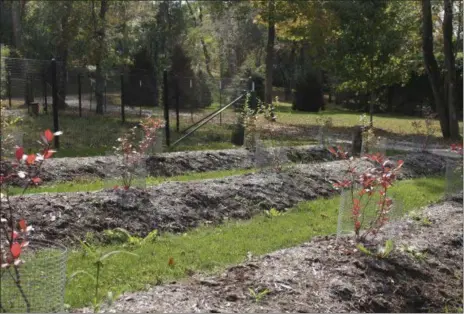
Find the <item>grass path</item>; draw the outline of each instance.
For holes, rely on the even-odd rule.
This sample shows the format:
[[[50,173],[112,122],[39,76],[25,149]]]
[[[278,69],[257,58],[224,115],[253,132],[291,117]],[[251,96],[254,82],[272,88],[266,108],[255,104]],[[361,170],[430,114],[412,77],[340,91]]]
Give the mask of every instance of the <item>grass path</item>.
[[[106,296],[109,290],[116,294],[125,291],[136,291],[170,280],[176,280],[187,277],[190,272],[217,272],[232,264],[243,262],[250,251],[253,255],[261,255],[280,249],[294,246],[308,241],[314,236],[334,234],[336,230],[339,204],[339,197],[328,199],[321,199],[302,203],[283,215],[272,218],[259,215],[247,221],[232,221],[216,227],[208,226],[198,228],[182,235],[164,234],[159,237],[156,242],[134,247],[125,247],[121,245],[103,246],[97,247],[103,253],[115,250],[128,250],[139,255],[135,257],[124,255],[116,255],[105,261],[101,276],[100,297]],[[425,178],[398,182],[391,190],[402,199],[405,211],[416,209],[437,201],[444,195],[444,178]],[[82,275],[70,281],[66,290],[65,302],[73,308],[87,306],[93,297],[94,286],[91,279]],[[82,250],[76,249],[70,253],[68,264],[68,275],[80,269],[95,274],[94,261],[85,255]],[[167,265],[171,257],[176,263],[172,266]]]
[[[117,185],[121,184],[121,180],[113,179],[115,180],[103,180],[81,181],[60,182],[28,189],[25,194],[50,193],[84,192],[96,191],[107,188],[112,188]],[[195,172],[177,176],[167,177],[148,177],[146,180],[146,186],[153,186],[161,184],[165,182],[179,181],[181,182],[199,180],[220,178],[256,172],[256,169],[232,169],[230,170],[226,170],[203,172]],[[22,189],[18,187],[14,187],[10,189],[10,195],[17,195],[21,193]]]

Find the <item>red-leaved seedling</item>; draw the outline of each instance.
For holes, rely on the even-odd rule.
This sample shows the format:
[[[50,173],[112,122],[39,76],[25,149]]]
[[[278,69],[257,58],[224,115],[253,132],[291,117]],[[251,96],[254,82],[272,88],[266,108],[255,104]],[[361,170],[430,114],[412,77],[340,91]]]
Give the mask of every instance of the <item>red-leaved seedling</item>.
[[[122,137],[118,139],[120,146],[114,148],[118,155],[122,155],[124,168],[122,175],[122,186],[124,190],[128,190],[132,185],[134,177],[134,170],[144,161],[143,159],[149,149],[156,141],[156,134],[159,128],[163,127],[161,120],[150,117],[141,121],[139,124],[142,130],[143,138],[137,142],[136,135],[137,126],[132,128],[129,132]]]
[[[27,224],[15,207],[11,204],[9,191],[12,184],[19,182],[23,183],[22,196],[32,184],[36,185],[41,183],[40,173],[44,160],[50,158],[54,152],[50,148],[51,142],[55,136],[59,136],[63,132],[57,132],[53,133],[48,129],[41,134],[39,143],[43,146],[40,153],[26,155],[23,147],[17,147],[14,154],[15,158],[11,163],[9,167],[3,167],[0,171],[0,196],[2,209],[0,219],[0,227],[2,231],[0,234],[0,268],[5,269],[12,267],[16,269],[13,273],[16,286],[20,292],[23,292],[20,279],[19,265],[25,262],[20,257],[29,244],[28,237],[33,228]],[[25,303],[27,312],[30,312],[30,302],[25,294],[21,293]],[[4,155],[1,160],[5,160]]]
[[[334,188],[350,189],[351,195],[351,216],[357,241],[364,241],[368,235],[376,235],[388,220],[389,214],[393,206],[393,200],[388,195],[389,188],[392,186],[404,162],[400,160],[395,163],[379,153],[366,155],[362,158],[373,162],[375,166],[361,173],[356,170],[353,157],[348,158],[348,153],[344,151],[341,147],[336,148],[329,148],[329,150],[334,156],[347,162],[347,168],[346,172],[349,178],[333,184]],[[368,204],[372,204],[374,201],[377,206],[374,219],[369,222],[364,219]]]

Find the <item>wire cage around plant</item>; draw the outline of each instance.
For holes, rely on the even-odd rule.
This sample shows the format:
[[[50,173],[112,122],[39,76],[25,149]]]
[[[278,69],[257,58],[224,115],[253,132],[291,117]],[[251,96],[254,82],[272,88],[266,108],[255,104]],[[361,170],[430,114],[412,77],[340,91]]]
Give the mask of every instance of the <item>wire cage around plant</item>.
[[[355,220],[353,214],[353,199],[360,199],[358,192],[362,189],[355,186],[353,195],[350,189],[344,189],[341,194],[337,227],[337,238],[344,236],[355,234]],[[374,192],[371,199],[367,199],[367,195],[361,199],[360,204],[361,209],[360,211],[359,220],[361,224],[360,229],[360,234],[367,230],[374,222],[378,215],[380,206],[379,201],[379,192]],[[392,199],[392,204],[387,214],[385,215],[389,221],[397,220],[404,215],[404,208],[402,198],[396,193],[390,193],[386,196]]]
[[[445,196],[451,196],[459,193],[463,194],[463,170],[462,159],[454,160],[456,159],[447,158],[446,162],[445,179]]]
[[[13,266],[1,269],[0,286],[0,311],[5,312],[40,312],[44,313],[51,312],[60,312],[64,311],[64,296],[66,280],[66,267],[68,252],[64,245],[42,240],[31,240],[31,242],[21,255],[21,259],[25,261],[15,269]],[[19,276],[19,283],[17,279]]]
[[[333,143],[332,134],[330,133],[330,129],[326,126],[320,126],[318,131],[318,135],[317,139],[319,147],[323,148],[327,147]]]

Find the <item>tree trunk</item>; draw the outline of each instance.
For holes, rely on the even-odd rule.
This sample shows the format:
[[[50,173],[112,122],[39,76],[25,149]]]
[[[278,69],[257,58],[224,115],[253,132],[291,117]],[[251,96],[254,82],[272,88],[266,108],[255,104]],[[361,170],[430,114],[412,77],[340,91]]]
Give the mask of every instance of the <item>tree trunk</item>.
[[[265,103],[272,105],[272,96],[273,74],[274,47],[275,37],[275,20],[274,16],[275,6],[274,0],[269,0],[268,5],[268,39],[266,51],[266,69],[265,92]]]
[[[424,64],[433,94],[435,103],[440,122],[441,131],[444,138],[450,138],[449,125],[449,120],[445,104],[444,103],[442,91],[440,87],[440,75],[438,65],[433,52],[433,29],[431,9],[431,5],[430,0],[422,0],[422,45]]]
[[[459,126],[456,113],[455,101],[456,97],[456,72],[452,41],[453,33],[453,4],[451,0],[444,0],[444,8],[443,31],[444,49],[445,69],[445,73],[447,85],[445,88],[447,94],[446,98],[447,102],[450,138],[455,139],[460,139],[459,130]]]
[[[100,26],[97,31],[98,45],[97,57],[96,68],[96,80],[95,93],[97,105],[96,108],[96,114],[103,114],[104,96],[104,79],[103,75],[102,62],[104,54],[105,48],[105,35],[106,30],[105,25],[105,17],[108,7],[108,0],[101,0],[100,13],[99,12]]]
[[[66,106],[67,84],[67,63],[70,38],[69,22],[69,18],[71,17],[73,2],[71,1],[64,1],[63,3],[65,7],[65,12],[60,21],[60,36],[58,45],[57,50],[57,55],[59,59],[60,63],[58,74],[58,107],[63,110]]]
[[[11,4],[12,21],[13,39],[13,43],[15,51],[15,56],[19,56],[19,52],[23,51],[22,50],[22,32],[21,3],[18,1],[12,1]]]

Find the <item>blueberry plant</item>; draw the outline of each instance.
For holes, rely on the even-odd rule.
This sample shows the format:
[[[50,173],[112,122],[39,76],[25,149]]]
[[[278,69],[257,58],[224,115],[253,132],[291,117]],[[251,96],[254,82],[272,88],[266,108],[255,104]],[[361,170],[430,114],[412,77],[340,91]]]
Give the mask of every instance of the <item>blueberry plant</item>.
[[[397,175],[403,164],[402,159],[395,163],[379,153],[373,154],[367,154],[361,158],[372,162],[374,166],[362,172],[358,171],[355,166],[353,157],[349,157],[347,153],[340,146],[336,148],[330,147],[329,150],[336,158],[346,161],[347,165],[347,179],[333,184],[334,188],[339,189],[347,189],[351,195],[351,217],[353,224],[355,235],[358,242],[364,241],[368,235],[375,236],[388,220],[391,211],[393,207],[393,201],[389,194],[389,189],[397,178]],[[375,217],[370,220],[365,219],[368,206],[373,203],[375,204]]]
[[[15,152],[15,159],[9,163],[5,163],[3,151],[2,154],[2,166],[0,170],[0,192],[2,210],[0,220],[0,263],[2,274],[7,271],[11,274],[16,286],[20,293],[26,305],[27,312],[29,312],[31,306],[21,284],[20,275],[20,265],[25,262],[21,257],[22,253],[26,250],[29,244],[29,234],[33,230],[32,226],[28,225],[17,208],[11,203],[9,189],[14,184],[21,183],[23,188],[22,195],[32,186],[39,185],[42,181],[40,174],[42,166],[45,160],[51,158],[55,152],[51,147],[51,143],[54,137],[63,134],[59,132],[52,133],[49,129],[41,134],[39,143],[41,144],[42,148],[40,152],[35,154],[25,154],[24,147],[16,147]]]
[[[127,134],[126,134],[117,140],[121,144],[114,148],[116,154],[122,156],[123,161],[122,182],[122,187],[126,190],[130,188],[134,180],[136,169],[141,166],[144,161],[144,158],[156,141],[157,130],[163,127],[161,120],[150,117],[140,121],[138,126],[131,128]],[[137,130],[142,129],[142,139],[137,139]],[[115,188],[119,188],[117,185]]]

